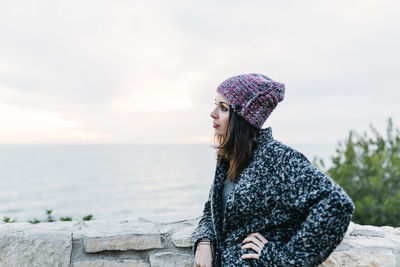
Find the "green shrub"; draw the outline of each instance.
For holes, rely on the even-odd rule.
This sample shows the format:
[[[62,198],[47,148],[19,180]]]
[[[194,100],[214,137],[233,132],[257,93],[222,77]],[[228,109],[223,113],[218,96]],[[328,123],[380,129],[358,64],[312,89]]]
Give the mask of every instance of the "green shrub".
[[[398,128],[394,129],[391,117],[387,121],[386,136],[382,136],[371,124],[372,137],[365,132],[361,136],[352,130],[343,145],[340,141],[339,146],[336,150],[336,156],[331,157],[332,163],[332,167],[324,171],[344,189],[352,199],[355,205],[355,210],[351,221],[361,224],[367,224],[380,226],[387,225],[396,227],[400,227],[400,132]],[[325,165],[322,159],[314,158],[314,164],[323,171]]]

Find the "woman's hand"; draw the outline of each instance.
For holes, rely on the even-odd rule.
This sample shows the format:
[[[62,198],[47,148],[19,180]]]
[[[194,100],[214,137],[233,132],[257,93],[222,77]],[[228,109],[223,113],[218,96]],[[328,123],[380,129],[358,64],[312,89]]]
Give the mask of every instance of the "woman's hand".
[[[245,244],[240,247],[243,249],[250,248],[257,252],[257,254],[252,253],[246,254],[244,254],[240,257],[243,259],[259,259],[259,256],[261,251],[264,246],[268,241],[265,237],[260,234],[261,233],[255,232],[257,233],[251,233],[241,242]]]
[[[195,257],[194,266],[197,267],[212,267],[213,250],[212,243],[204,243],[200,242],[197,246]]]

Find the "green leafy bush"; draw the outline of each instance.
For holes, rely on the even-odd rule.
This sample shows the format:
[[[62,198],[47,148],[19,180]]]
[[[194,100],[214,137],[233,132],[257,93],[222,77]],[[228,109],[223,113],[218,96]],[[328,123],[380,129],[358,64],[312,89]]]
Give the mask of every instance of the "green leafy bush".
[[[352,130],[343,145],[340,141],[339,146],[336,150],[336,156],[331,157],[332,163],[332,167],[324,171],[332,178],[345,190],[352,199],[355,205],[355,210],[352,219],[355,223],[381,226],[386,225],[400,227],[400,133],[398,128],[394,129],[392,119],[389,117],[386,130],[386,136],[382,136],[371,124],[372,137],[365,132],[361,136]],[[322,170],[325,165],[322,159],[315,158],[313,163]]]

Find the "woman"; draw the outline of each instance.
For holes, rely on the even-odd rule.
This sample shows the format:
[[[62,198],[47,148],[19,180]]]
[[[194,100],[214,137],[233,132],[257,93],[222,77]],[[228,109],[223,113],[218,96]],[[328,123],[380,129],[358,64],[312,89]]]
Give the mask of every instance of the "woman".
[[[217,154],[217,162],[214,180],[210,190],[208,199],[205,203],[202,216],[197,227],[191,235],[195,257],[195,266],[309,266],[318,266],[331,254],[344,237],[354,210],[354,204],[344,190],[329,177],[314,167],[303,154],[273,138],[271,127],[260,128],[280,101],[284,99],[285,85],[275,81],[264,75],[252,73],[233,76],[220,84],[217,89],[216,106],[211,115],[214,123]]]

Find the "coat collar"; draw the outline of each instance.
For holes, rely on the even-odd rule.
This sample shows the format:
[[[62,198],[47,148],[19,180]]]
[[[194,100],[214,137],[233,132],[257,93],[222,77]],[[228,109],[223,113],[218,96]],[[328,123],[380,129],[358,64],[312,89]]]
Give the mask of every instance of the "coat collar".
[[[272,135],[272,128],[270,127],[266,127],[268,128],[261,129],[257,132],[255,142],[256,140],[257,146],[257,147],[262,144],[264,144],[274,140],[273,136]],[[217,184],[222,183],[224,177],[228,169],[226,162],[222,161],[220,165],[217,165],[216,170],[214,183]]]
[[[226,177],[226,173],[228,169],[226,162],[221,162],[221,164],[217,166],[215,174],[213,191],[212,198],[213,200],[211,204],[213,213],[219,234],[225,230],[221,228],[223,222],[226,218],[228,214],[223,214],[222,207],[222,198],[223,182]],[[241,190],[249,183],[254,179],[257,179],[257,177],[249,176],[243,177],[242,174],[239,178],[238,182],[230,193],[227,200],[226,207],[230,206],[235,205],[233,195],[237,192]],[[258,147],[262,144],[264,144],[274,140],[272,134],[272,128],[270,127],[258,130],[256,137],[256,142]]]
[[[269,141],[273,140],[272,132],[272,128],[270,127],[266,127],[268,128],[261,129],[257,132],[256,141],[256,142],[260,144],[261,143],[269,142]]]

